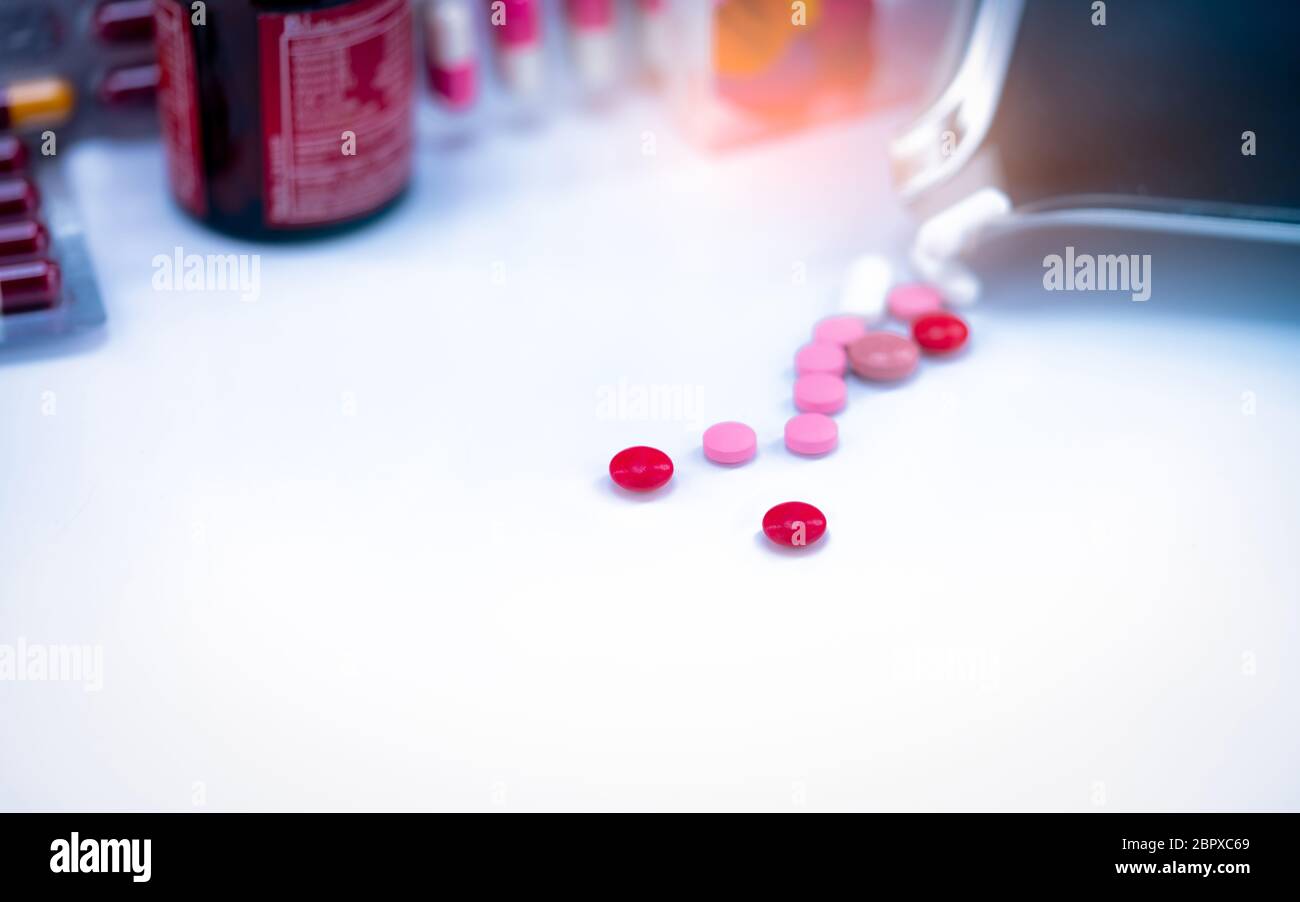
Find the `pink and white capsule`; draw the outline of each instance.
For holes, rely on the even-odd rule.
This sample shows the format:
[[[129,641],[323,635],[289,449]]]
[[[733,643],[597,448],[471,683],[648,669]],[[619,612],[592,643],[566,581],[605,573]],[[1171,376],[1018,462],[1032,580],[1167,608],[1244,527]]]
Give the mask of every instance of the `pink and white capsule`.
[[[565,9],[570,32],[569,39],[576,73],[583,87],[591,92],[605,90],[616,80],[618,59],[613,0],[566,0]]]
[[[471,105],[475,99],[478,64],[472,15],[467,0],[430,0],[425,17],[426,66],[431,89],[448,108],[463,109]]]
[[[653,79],[665,79],[671,69],[672,55],[672,37],[666,0],[637,0],[637,9],[638,13],[637,30],[642,61],[646,71]]]
[[[534,99],[542,92],[544,70],[542,48],[540,12],[537,0],[497,0],[489,5],[492,30],[498,53],[498,64],[505,87],[519,98]]]

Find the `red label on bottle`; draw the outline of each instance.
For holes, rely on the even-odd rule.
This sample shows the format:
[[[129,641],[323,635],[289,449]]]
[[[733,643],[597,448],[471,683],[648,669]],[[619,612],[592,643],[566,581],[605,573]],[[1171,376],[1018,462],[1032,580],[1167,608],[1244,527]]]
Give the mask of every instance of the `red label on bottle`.
[[[170,183],[179,202],[196,215],[206,215],[207,209],[200,131],[194,52],[188,8],[170,0],[155,0],[155,38],[160,74],[158,97],[161,131],[165,147]]]
[[[264,200],[264,221],[271,226],[311,226],[349,219],[376,209],[399,194],[409,179],[413,137],[411,115],[414,79],[410,0],[359,0],[350,4],[318,12],[282,14],[265,12],[258,17],[262,105]]]

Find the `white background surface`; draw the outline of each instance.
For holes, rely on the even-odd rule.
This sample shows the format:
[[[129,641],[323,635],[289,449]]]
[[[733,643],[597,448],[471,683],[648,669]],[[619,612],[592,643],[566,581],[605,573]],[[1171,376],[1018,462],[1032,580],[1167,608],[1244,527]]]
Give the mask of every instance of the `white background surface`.
[[[903,249],[911,226],[888,191],[883,141],[903,121],[896,113],[714,158],[686,149],[649,109],[632,104],[605,120],[572,116],[538,133],[500,133],[453,151],[425,150],[410,200],[372,228],[338,240],[289,248],[240,245],[182,218],[164,192],[160,151],[152,145],[82,145],[70,161],[111,318],[104,342],[71,354],[0,361],[0,643],[102,643],[105,687],[0,681],[0,807],[22,809],[312,809],[1295,809],[1300,803],[1297,648],[1300,412],[1296,315],[1262,303],[1294,299],[1294,266],[1251,248],[1158,248],[1152,301],[1042,292],[1040,258],[1086,236],[1048,236],[1043,253],[1008,248],[972,323],[971,350],[893,390],[852,384],[838,452],[823,460],[796,459],[781,448],[794,353],[818,317],[834,311],[836,279],[852,254]],[[262,296],[153,291],[151,260],[179,246],[189,253],[261,252]],[[669,490],[634,499],[612,490],[605,469],[615,450],[641,442],[664,448],[678,464]],[[790,498],[819,504],[831,523],[826,541],[797,555],[774,550],[758,534],[765,509]],[[655,419],[606,415],[600,397],[620,385],[698,391],[704,408]],[[760,432],[758,460],[735,470],[704,461],[698,433],[718,419],[744,419]],[[657,154],[642,154],[644,131],[656,132]]]

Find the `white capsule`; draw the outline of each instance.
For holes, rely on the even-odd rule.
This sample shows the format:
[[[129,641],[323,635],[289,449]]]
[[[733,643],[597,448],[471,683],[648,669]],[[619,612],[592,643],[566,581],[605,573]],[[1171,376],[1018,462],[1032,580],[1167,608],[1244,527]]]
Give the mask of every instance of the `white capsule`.
[[[917,276],[933,285],[943,296],[947,304],[954,307],[968,307],[976,303],[982,292],[982,285],[979,279],[971,269],[957,259],[943,260],[920,252],[914,247],[910,261]]]
[[[521,98],[532,99],[540,95],[544,84],[544,63],[540,45],[534,44],[522,44],[503,48],[499,51],[499,63],[503,81],[510,91]]]
[[[670,70],[673,56],[672,45],[672,37],[668,12],[660,0],[641,1],[638,23],[638,33],[642,60],[646,70],[652,75],[658,78],[665,77]]]
[[[910,252],[910,261],[919,276],[931,282],[943,293],[950,304],[960,307],[974,304],[982,291],[978,276],[960,260],[961,256],[976,244],[979,234],[988,226],[1011,211],[1011,203],[1005,193],[995,188],[984,188],[975,192],[927,220],[919,227]]]
[[[974,305],[979,299],[982,293],[982,283],[971,269],[958,265],[942,275],[936,285],[950,306],[964,308]]]
[[[449,69],[471,63],[475,59],[476,51],[473,18],[465,0],[431,0],[426,19],[426,41],[431,62],[440,67]]]
[[[893,281],[893,266],[889,259],[881,255],[869,254],[855,259],[848,267],[841,287],[839,308],[842,312],[862,316],[870,321],[884,318],[887,296]]]
[[[927,220],[919,227],[914,246],[924,256],[945,260],[957,257],[972,245],[978,233],[990,223],[1010,212],[1011,204],[1005,193],[995,188],[985,188],[977,191]]]
[[[598,91],[606,89],[616,81],[618,65],[618,48],[613,28],[576,28],[571,32],[570,43],[576,74],[586,90]]]

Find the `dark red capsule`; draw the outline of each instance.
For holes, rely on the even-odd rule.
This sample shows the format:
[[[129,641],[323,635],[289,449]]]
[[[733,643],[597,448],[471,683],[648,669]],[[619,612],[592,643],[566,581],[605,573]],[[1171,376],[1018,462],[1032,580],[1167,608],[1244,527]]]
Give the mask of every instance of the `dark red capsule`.
[[[0,217],[29,217],[34,215],[39,207],[39,194],[34,183],[24,178],[0,178]]]
[[[633,491],[650,491],[661,487],[671,479],[674,469],[671,459],[663,452],[655,448],[644,446],[635,446],[622,450],[611,459],[609,466],[610,477],[620,487]]]
[[[124,43],[148,41],[153,37],[153,0],[104,0],[97,8],[93,17],[93,26],[98,37],[106,43]]]
[[[58,301],[61,291],[61,273],[57,263],[47,260],[0,265],[0,314],[6,315],[48,308]]]
[[[104,104],[111,106],[122,106],[149,103],[153,101],[157,93],[161,75],[160,67],[155,63],[144,64],[115,68],[106,73],[99,85],[98,96]]]
[[[912,330],[915,341],[926,351],[939,354],[950,353],[959,349],[966,343],[969,333],[969,327],[961,318],[945,312],[922,315],[913,321]]]
[[[20,139],[12,135],[0,135],[0,174],[6,174],[20,171],[25,168],[28,156],[26,147]]]
[[[798,547],[810,545],[821,539],[827,528],[826,518],[819,509],[804,502],[791,501],[779,504],[770,509],[763,517],[763,529],[766,536],[772,541],[783,546]]]
[[[44,255],[49,247],[49,232],[42,223],[34,220],[22,220],[9,223],[0,223],[0,263],[13,262],[18,258],[37,257]]]

